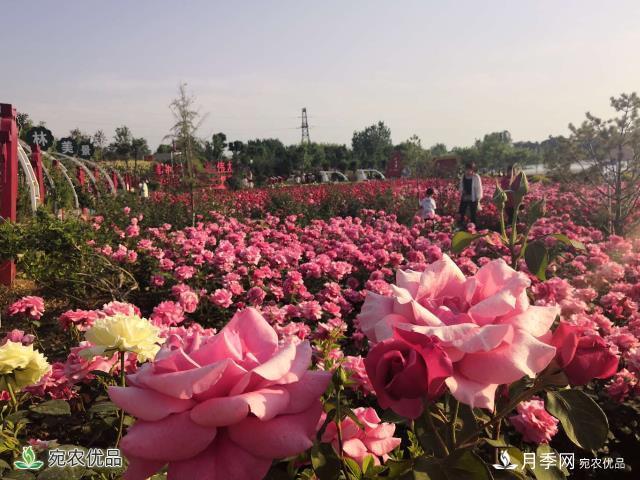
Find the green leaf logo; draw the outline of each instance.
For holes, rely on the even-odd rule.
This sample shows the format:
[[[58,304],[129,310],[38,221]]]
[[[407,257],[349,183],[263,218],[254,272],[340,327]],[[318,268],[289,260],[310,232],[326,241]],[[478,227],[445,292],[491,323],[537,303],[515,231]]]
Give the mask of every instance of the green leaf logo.
[[[18,461],[14,462],[14,467],[19,470],[37,470],[43,467],[44,462],[40,461],[36,459],[36,455],[34,451],[32,446],[23,447],[22,454],[22,461]]]

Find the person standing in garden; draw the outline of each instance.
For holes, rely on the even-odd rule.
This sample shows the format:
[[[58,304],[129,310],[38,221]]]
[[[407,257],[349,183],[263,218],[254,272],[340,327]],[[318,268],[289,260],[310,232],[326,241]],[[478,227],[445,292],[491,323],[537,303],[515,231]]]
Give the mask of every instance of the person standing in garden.
[[[507,168],[505,174],[502,178],[500,182],[500,187],[506,192],[507,196],[507,200],[505,204],[505,211],[507,218],[507,225],[511,224],[513,220],[514,210],[513,195],[512,186],[514,179],[514,165],[510,164]]]
[[[472,223],[476,224],[476,214],[479,208],[479,202],[481,201],[483,194],[482,182],[480,177],[476,172],[476,168],[474,163],[470,162],[465,164],[465,171],[460,181],[459,189],[461,196],[461,200],[459,209],[460,221],[461,226],[464,226],[464,218],[468,209],[470,219]]]
[[[433,188],[427,188],[425,193],[425,197],[420,200],[419,201],[420,210],[418,212],[418,216],[423,219],[431,218],[435,215],[436,203],[433,197],[435,192],[434,192]]]

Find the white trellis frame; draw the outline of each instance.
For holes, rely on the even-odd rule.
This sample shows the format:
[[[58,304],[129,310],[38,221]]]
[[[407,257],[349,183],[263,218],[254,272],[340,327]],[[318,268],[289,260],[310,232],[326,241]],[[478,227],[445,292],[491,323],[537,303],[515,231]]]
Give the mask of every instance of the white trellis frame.
[[[40,190],[36,175],[35,174],[28,156],[24,150],[22,145],[18,144],[18,157],[19,163],[25,174],[29,191],[30,202],[33,213],[37,210],[40,200]]]

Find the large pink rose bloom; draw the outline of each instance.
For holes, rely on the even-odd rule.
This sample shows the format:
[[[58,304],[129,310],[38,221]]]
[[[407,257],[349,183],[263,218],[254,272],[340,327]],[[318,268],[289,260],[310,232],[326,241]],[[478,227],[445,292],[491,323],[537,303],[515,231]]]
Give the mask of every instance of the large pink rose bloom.
[[[330,380],[331,372],[308,371],[311,361],[311,348],[308,342],[279,346],[276,332],[255,309],[247,309],[240,312],[215,336],[193,338],[187,343],[168,341],[152,363],[145,364],[134,374],[128,375],[128,387],[110,387],[109,395],[116,404],[138,419],[121,442],[120,446],[130,463],[124,479],[144,480],[168,463],[168,480],[196,479],[201,480],[259,480],[265,476],[273,460],[297,455],[311,447],[322,410],[320,399]]]
[[[531,284],[527,276],[510,268],[502,259],[492,261],[481,267],[475,275],[467,278],[449,257],[444,255],[442,259],[427,266],[424,272],[397,271],[396,285],[392,285],[392,296],[385,296],[368,292],[359,319],[361,329],[373,344],[392,337],[394,327],[437,337],[453,363],[453,373],[446,383],[454,397],[469,406],[493,409],[495,392],[498,385],[511,383],[525,376],[533,377],[550,363],[555,353],[555,348],[541,341],[540,337],[546,334],[559,312],[558,306],[531,306],[525,289]]]

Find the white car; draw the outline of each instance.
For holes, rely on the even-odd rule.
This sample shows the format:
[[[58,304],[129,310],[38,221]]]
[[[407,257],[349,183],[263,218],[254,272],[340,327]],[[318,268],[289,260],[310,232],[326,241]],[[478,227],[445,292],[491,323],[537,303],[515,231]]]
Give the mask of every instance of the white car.
[[[341,172],[334,170],[329,171],[319,171],[321,183],[349,182],[348,178]]]
[[[356,172],[356,181],[377,180],[384,180],[385,176],[380,171],[373,169],[358,169]]]

